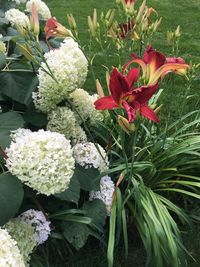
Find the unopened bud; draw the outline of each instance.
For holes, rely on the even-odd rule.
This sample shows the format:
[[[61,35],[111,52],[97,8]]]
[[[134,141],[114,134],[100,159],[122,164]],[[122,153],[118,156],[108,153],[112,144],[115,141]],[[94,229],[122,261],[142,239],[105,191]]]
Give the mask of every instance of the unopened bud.
[[[67,18],[68,22],[69,25],[72,30],[76,30],[77,29],[77,25],[75,20],[72,14],[67,14]]]
[[[37,7],[33,1],[31,12],[30,23],[31,21],[31,26],[36,37],[38,37],[40,30],[39,19]]]
[[[144,0],[142,4],[139,9],[138,13],[136,17],[136,23],[140,21],[142,17],[146,7],[146,0]]]
[[[105,96],[103,90],[102,86],[98,79],[96,79],[96,87],[99,97],[100,98]]]
[[[112,9],[109,16],[108,21],[107,28],[109,29],[112,25],[114,20],[115,14],[115,9]]]
[[[92,36],[92,37],[96,37],[96,31],[94,26],[93,23],[91,16],[88,16],[88,24],[89,30]]]
[[[35,58],[32,53],[32,52],[28,46],[26,45],[18,44],[17,42],[17,46],[20,51],[25,57],[25,58],[34,63],[38,63],[37,62]]]
[[[118,115],[118,123],[121,128],[129,135],[135,130],[135,126],[134,123],[129,123],[129,121],[125,118],[122,116]]]
[[[106,79],[107,87],[110,93],[109,84],[110,86],[110,75],[108,71],[106,73]]]
[[[174,33],[175,37],[178,38],[181,36],[180,27],[180,25],[178,25],[178,26]]]
[[[173,45],[174,39],[174,32],[170,31],[168,31],[167,34],[167,41],[168,45],[171,45],[169,46]]]
[[[160,19],[155,21],[153,27],[153,32],[156,32],[160,24],[161,24],[162,18],[160,18]]]
[[[163,105],[162,103],[161,105],[157,107],[154,111],[155,113],[159,113]]]

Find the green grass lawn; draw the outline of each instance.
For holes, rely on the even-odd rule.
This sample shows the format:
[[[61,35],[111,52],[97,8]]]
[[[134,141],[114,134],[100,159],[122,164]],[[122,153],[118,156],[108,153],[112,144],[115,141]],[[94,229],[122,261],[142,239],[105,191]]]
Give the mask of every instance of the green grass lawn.
[[[180,52],[179,56],[183,57],[188,63],[191,61],[195,63],[200,63],[200,33],[199,28],[200,0],[153,0],[147,1],[148,5],[156,9],[159,14],[163,19],[158,31],[155,35],[152,45],[158,50],[170,56],[171,51],[167,45],[166,34],[168,30],[175,30],[178,25],[180,25],[182,34],[180,44]],[[165,90],[161,100],[164,105],[162,112],[162,118],[168,118],[172,120],[179,117],[183,113],[187,112],[200,107],[199,97],[200,97],[199,75],[192,83],[191,89],[187,93],[187,95],[192,95],[192,97],[185,101],[187,83],[182,77],[171,77],[166,79],[162,86]],[[52,13],[62,24],[67,26],[67,22],[66,17],[67,13],[72,13],[77,21],[78,26],[82,43],[88,42],[87,21],[87,16],[92,14],[93,9],[96,7],[99,13],[115,6],[115,0],[102,0],[98,1],[92,0],[45,0],[50,8]],[[66,266],[75,267],[102,267],[106,266],[106,255],[104,255],[94,249],[89,253],[90,246],[83,249],[83,251],[75,255]],[[130,250],[128,263],[116,263],[116,267],[122,266],[124,267],[128,266],[143,267],[144,251],[136,248],[137,244]],[[197,227],[193,232],[190,233],[186,239],[185,245],[194,257],[198,258],[200,250],[200,234],[195,234],[200,231]],[[96,58],[94,62],[96,77],[103,81],[105,70],[103,66],[104,63],[102,59]],[[91,78],[90,72],[86,86],[87,90],[95,91],[95,86]],[[197,263],[192,262],[187,266],[196,267],[200,266],[200,262],[198,260]],[[184,108],[181,107],[184,102]]]

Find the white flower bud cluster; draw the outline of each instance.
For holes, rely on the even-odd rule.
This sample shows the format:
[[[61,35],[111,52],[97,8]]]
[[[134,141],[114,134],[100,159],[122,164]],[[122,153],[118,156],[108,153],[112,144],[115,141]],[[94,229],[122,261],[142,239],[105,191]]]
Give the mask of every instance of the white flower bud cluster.
[[[107,170],[109,165],[108,158],[104,149],[98,144],[97,143],[95,147],[95,144],[90,142],[85,142],[87,143],[82,143],[76,144],[73,148],[73,155],[75,159],[76,163],[83,167],[87,168],[91,168],[92,167],[97,169],[101,172]]]
[[[98,191],[91,191],[89,195],[89,200],[91,201],[94,199],[99,199],[103,201],[106,206],[107,210],[108,217],[110,215],[112,204],[113,199],[113,195],[115,188],[115,186],[113,182],[109,176],[105,176],[101,178],[100,185],[100,190]]]
[[[8,169],[12,174],[17,176],[21,181],[38,192],[48,196],[52,194],[59,193],[65,190],[69,187],[70,180],[74,172],[74,168],[75,162],[72,153],[70,142],[61,134],[53,132],[41,130],[37,132],[32,132],[29,130],[21,130],[21,136],[18,132],[14,134],[14,138],[9,148],[6,149],[7,156],[6,165]]]
[[[43,243],[47,240],[51,230],[50,229],[50,222],[46,220],[45,216],[44,215],[41,211],[33,210],[35,209],[31,209],[24,212],[17,217],[12,219],[4,226],[5,228],[16,242],[20,251],[23,256],[24,260],[26,266],[29,266],[30,258],[31,260],[31,255],[35,247]]]
[[[73,144],[74,144],[87,141],[86,133],[85,132],[82,128],[77,122],[74,112],[67,107],[58,107],[58,108],[54,110],[50,113],[48,115],[48,120],[47,129],[51,131],[56,132],[63,134],[64,134],[67,139],[71,139]]]
[[[13,8],[9,9],[9,10],[5,12],[5,18],[10,22],[13,27],[18,28],[26,29],[30,29],[30,22],[28,16],[24,14],[24,13],[17,9]]]
[[[20,253],[19,249],[17,245],[17,242],[11,237],[7,231],[8,230],[2,229],[0,227],[0,266],[3,267],[25,267],[23,257]]]
[[[78,44],[71,37],[66,38],[59,49],[52,50],[45,54],[45,58],[48,65],[52,73],[52,77],[42,69],[48,70],[46,65],[43,61],[41,69],[40,67],[38,76],[39,80],[38,92],[34,92],[33,95],[34,102],[37,109],[45,113],[46,113],[56,108],[56,105],[62,101],[68,98],[70,93],[83,84],[85,80],[87,75],[88,65],[87,61],[83,53],[78,46]]]
[[[22,213],[18,218],[23,222],[30,225],[35,228],[34,234],[35,232],[35,238],[37,245],[43,244],[48,238],[49,235],[51,231],[50,226],[50,222],[48,221],[47,220],[42,212],[32,209],[30,209],[25,212]]]
[[[33,251],[37,244],[36,242],[35,235],[35,230],[33,226],[24,222],[17,217],[12,219],[4,226],[5,228],[11,236],[17,243],[17,245],[19,249],[26,267],[29,266],[30,258],[31,260],[31,255]]]
[[[70,95],[70,97],[76,109],[81,116],[82,119],[86,121],[89,118],[91,123],[95,123],[98,121],[103,121],[104,117],[102,112],[95,109],[94,102],[97,100],[98,96],[97,94],[91,95],[87,94],[89,93],[83,89],[78,88],[73,92]],[[77,115],[77,119],[81,122],[80,116],[79,118]]]

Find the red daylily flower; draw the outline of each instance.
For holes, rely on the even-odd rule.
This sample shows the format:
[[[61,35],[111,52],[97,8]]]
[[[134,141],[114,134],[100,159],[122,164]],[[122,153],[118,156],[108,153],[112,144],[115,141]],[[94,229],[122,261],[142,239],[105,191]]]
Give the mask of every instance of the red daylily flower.
[[[133,122],[136,117],[136,112],[139,111],[141,115],[155,122],[159,121],[157,116],[155,112],[148,106],[147,102],[152,96],[158,88],[158,84],[157,83],[151,86],[143,86],[139,88],[134,89],[134,82],[136,82],[139,76],[139,70],[136,68],[132,68],[126,76],[122,74],[115,68],[114,68],[111,74],[110,79],[110,84],[109,84],[111,95],[103,97],[99,99],[94,103],[97,110],[102,110],[118,108],[123,108],[127,112],[128,118],[129,123]]]
[[[124,0],[126,4],[131,4],[136,2],[138,0]]]
[[[119,24],[120,30],[119,36],[123,39],[128,37],[132,34],[134,30],[135,24],[133,20],[131,22],[130,18],[127,23],[121,23]]]
[[[130,64],[135,63],[139,64],[141,66],[143,73],[143,78],[145,81],[147,85],[152,85],[156,83],[159,79],[164,77],[167,73],[171,72],[175,72],[178,74],[182,75],[186,73],[186,71],[189,67],[182,58],[166,58],[165,55],[159,52],[154,50],[150,45],[146,50],[143,56],[143,59],[138,57],[137,55],[133,54],[131,56],[133,59],[124,66],[125,70]]]
[[[55,19],[57,18],[51,18],[47,20],[45,27],[46,40],[48,41],[51,37],[64,37],[71,36],[72,38],[72,35],[70,31],[68,30]]]

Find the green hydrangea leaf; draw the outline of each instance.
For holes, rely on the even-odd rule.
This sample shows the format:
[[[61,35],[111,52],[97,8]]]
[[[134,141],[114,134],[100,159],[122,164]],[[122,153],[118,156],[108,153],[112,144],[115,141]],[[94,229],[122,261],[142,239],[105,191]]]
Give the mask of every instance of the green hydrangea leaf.
[[[67,241],[72,245],[78,250],[84,246],[87,240],[89,235],[89,231],[88,227],[84,224],[73,222],[65,222],[63,225],[64,230],[63,234]]]
[[[78,166],[77,166],[75,170],[74,175],[79,180],[81,187],[81,189],[88,191],[95,190],[99,190],[100,182],[100,176],[99,178],[100,173],[98,169],[92,168],[85,169],[84,167]]]
[[[0,225],[3,225],[11,218],[16,214],[22,202],[24,193],[22,183],[14,176],[9,173],[4,173],[0,175]]]
[[[67,189],[63,192],[59,194],[54,195],[59,199],[71,202],[75,202],[73,203],[78,204],[79,199],[80,195],[80,184],[77,178],[75,177],[77,176],[73,176],[70,181],[70,184],[68,189]]]
[[[16,112],[12,111],[4,113],[0,113],[0,145],[4,148],[8,147],[10,143],[11,139],[10,138],[10,132],[19,128],[22,128],[24,124],[24,121],[21,115]]]

